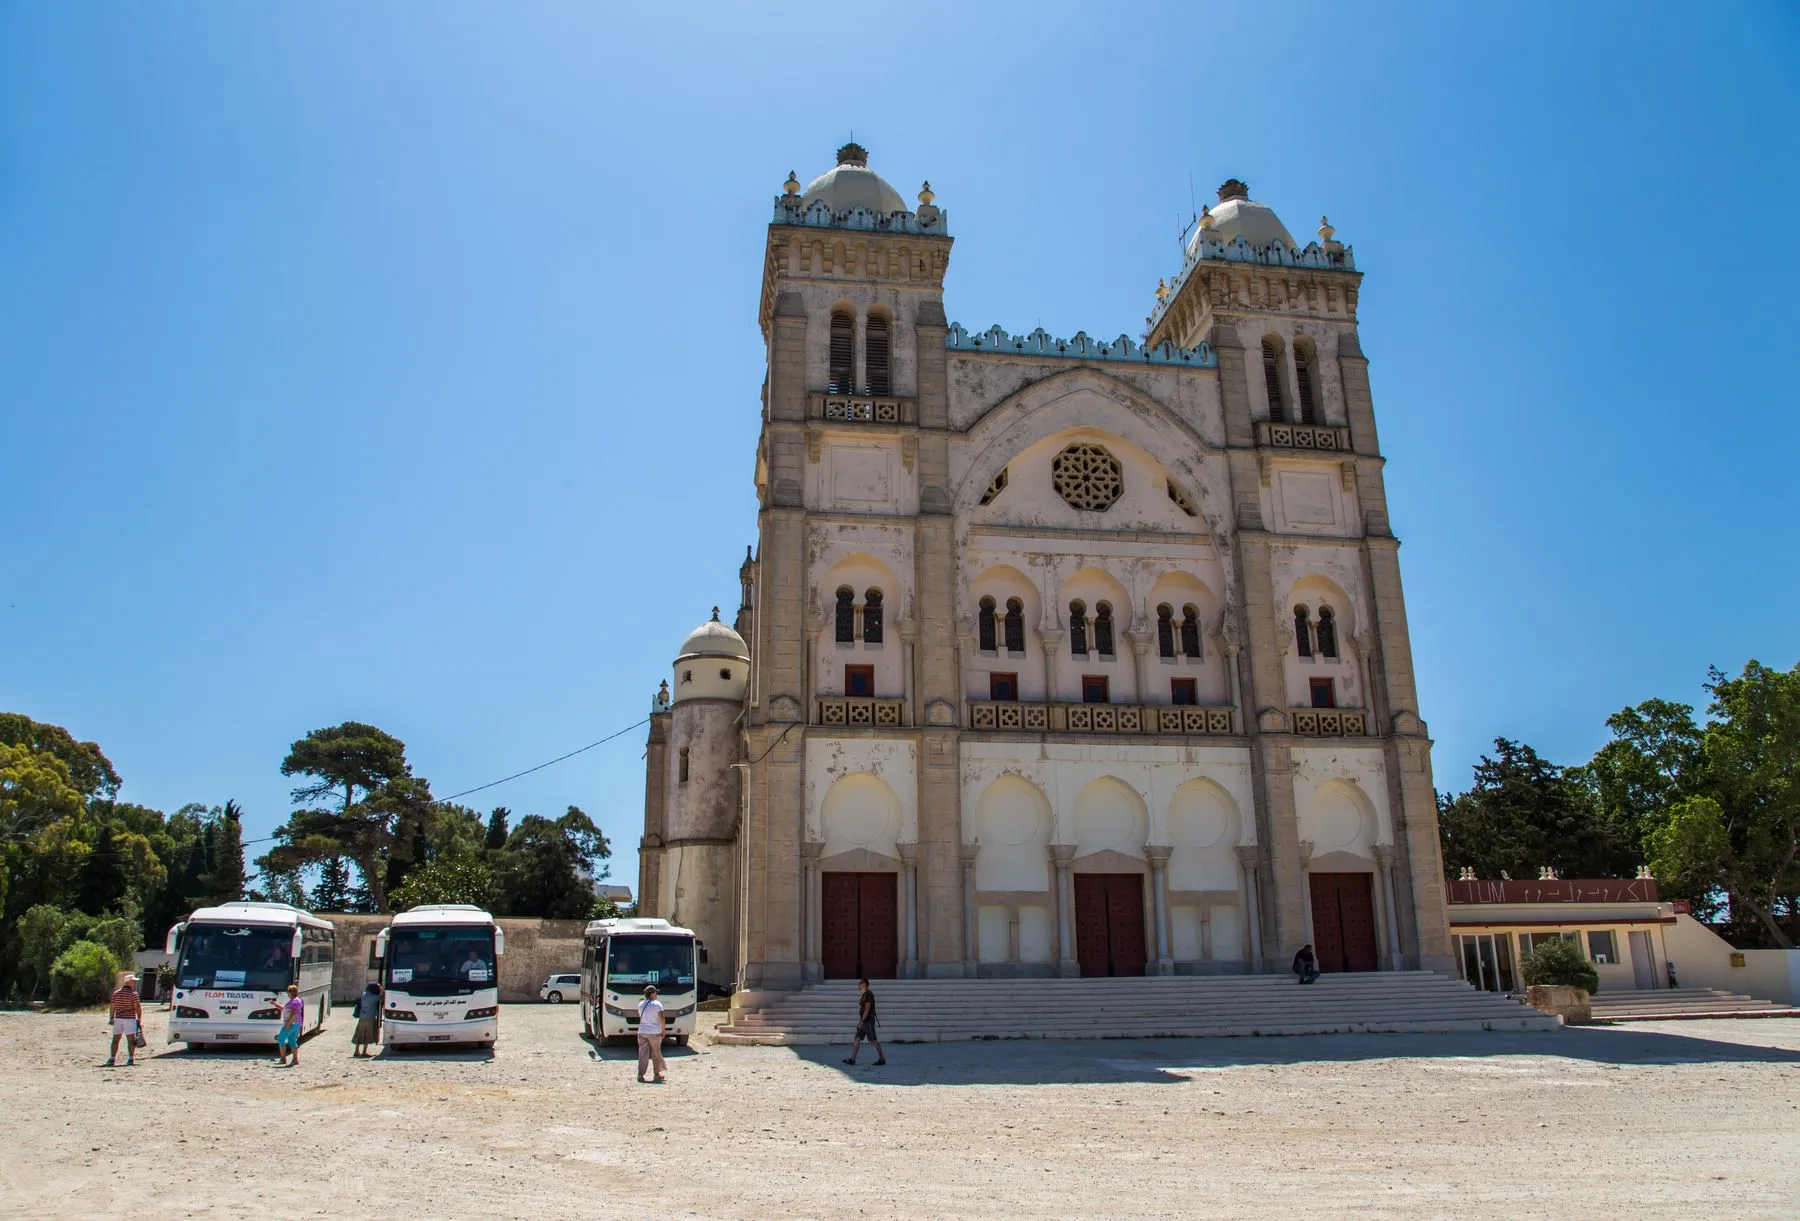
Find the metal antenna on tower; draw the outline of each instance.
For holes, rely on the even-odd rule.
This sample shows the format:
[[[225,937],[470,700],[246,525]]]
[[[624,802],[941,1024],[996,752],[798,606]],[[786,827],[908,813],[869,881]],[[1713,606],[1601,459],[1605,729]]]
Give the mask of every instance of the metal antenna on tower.
[[[1185,250],[1189,234],[1197,223],[1198,217],[1197,199],[1195,194],[1192,169],[1189,173],[1190,201],[1190,217],[1185,223],[1181,225],[1178,237],[1178,244]]]

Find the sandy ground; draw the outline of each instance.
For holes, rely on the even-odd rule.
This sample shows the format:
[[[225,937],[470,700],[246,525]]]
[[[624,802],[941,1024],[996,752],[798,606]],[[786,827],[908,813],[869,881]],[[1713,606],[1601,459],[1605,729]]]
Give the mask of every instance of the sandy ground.
[[[297,1070],[245,1049],[197,1055],[163,1043],[164,1012],[147,1015],[153,1056],[132,1069],[105,1069],[101,1016],[0,1013],[0,1217],[504,1218],[1217,1216],[1792,1217],[1800,1213],[1800,1020],[1674,1022],[1529,1034],[943,1044],[891,1046],[889,1066],[844,1068],[844,1048],[695,1048],[671,1054],[667,1086],[637,1086],[630,1049],[595,1049],[579,1037],[574,1007],[509,1006],[494,1056],[431,1051],[352,1061],[343,1018],[306,1044]]]

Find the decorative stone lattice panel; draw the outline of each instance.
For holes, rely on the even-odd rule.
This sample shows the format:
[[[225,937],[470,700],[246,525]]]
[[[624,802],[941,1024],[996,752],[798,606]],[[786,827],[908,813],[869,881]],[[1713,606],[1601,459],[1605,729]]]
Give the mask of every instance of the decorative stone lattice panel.
[[[1308,708],[1290,710],[1290,716],[1293,732],[1301,736],[1360,736],[1366,734],[1366,722],[1364,713],[1359,710],[1333,710]]]
[[[1064,500],[1077,510],[1105,511],[1118,501],[1123,491],[1122,467],[1119,461],[1103,447],[1095,444],[1078,442],[1068,446],[1052,460],[1052,486]]]

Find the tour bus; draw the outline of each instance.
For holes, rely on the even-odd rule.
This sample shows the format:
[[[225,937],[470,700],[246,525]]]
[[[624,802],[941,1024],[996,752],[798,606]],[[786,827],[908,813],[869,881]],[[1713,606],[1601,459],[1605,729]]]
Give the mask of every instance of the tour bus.
[[[281,1025],[281,1009],[288,985],[297,983],[304,1008],[303,1035],[321,1028],[331,1010],[330,993],[334,960],[333,924],[287,904],[245,901],[198,909],[168,931],[165,949],[176,962],[168,1040],[199,1048],[215,1043],[272,1043]]]
[[[661,918],[619,918],[590,921],[584,933],[580,992],[584,1033],[600,1040],[637,1034],[638,1008],[646,986],[655,985],[663,1002],[666,1034],[676,1045],[686,1045],[696,1022],[696,957],[705,961],[704,948],[692,930],[676,926]]]
[[[384,996],[381,1042],[385,1045],[475,1043],[491,1046],[497,1042],[499,1005],[497,958],[504,954],[504,933],[490,913],[471,904],[419,905],[396,915],[377,936],[372,952]]]

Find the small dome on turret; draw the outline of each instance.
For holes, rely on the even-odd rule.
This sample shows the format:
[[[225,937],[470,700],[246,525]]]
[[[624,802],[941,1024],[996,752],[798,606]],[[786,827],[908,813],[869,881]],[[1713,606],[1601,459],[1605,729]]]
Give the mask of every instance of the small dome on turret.
[[[852,142],[837,149],[837,165],[808,184],[802,196],[803,205],[808,207],[821,201],[835,214],[859,207],[882,214],[908,210],[899,192],[868,168],[868,150]]]
[[[1292,236],[1269,206],[1250,199],[1247,184],[1233,177],[1220,186],[1218,205],[1208,211],[1209,222],[1197,227],[1188,245],[1189,253],[1193,252],[1203,238],[1225,243],[1241,236],[1253,247],[1265,246],[1278,241],[1290,248],[1298,246]]]
[[[693,630],[684,641],[677,660],[692,658],[728,658],[746,661],[749,657],[749,649],[742,636],[729,626],[720,621],[718,608],[714,607],[712,619]]]

